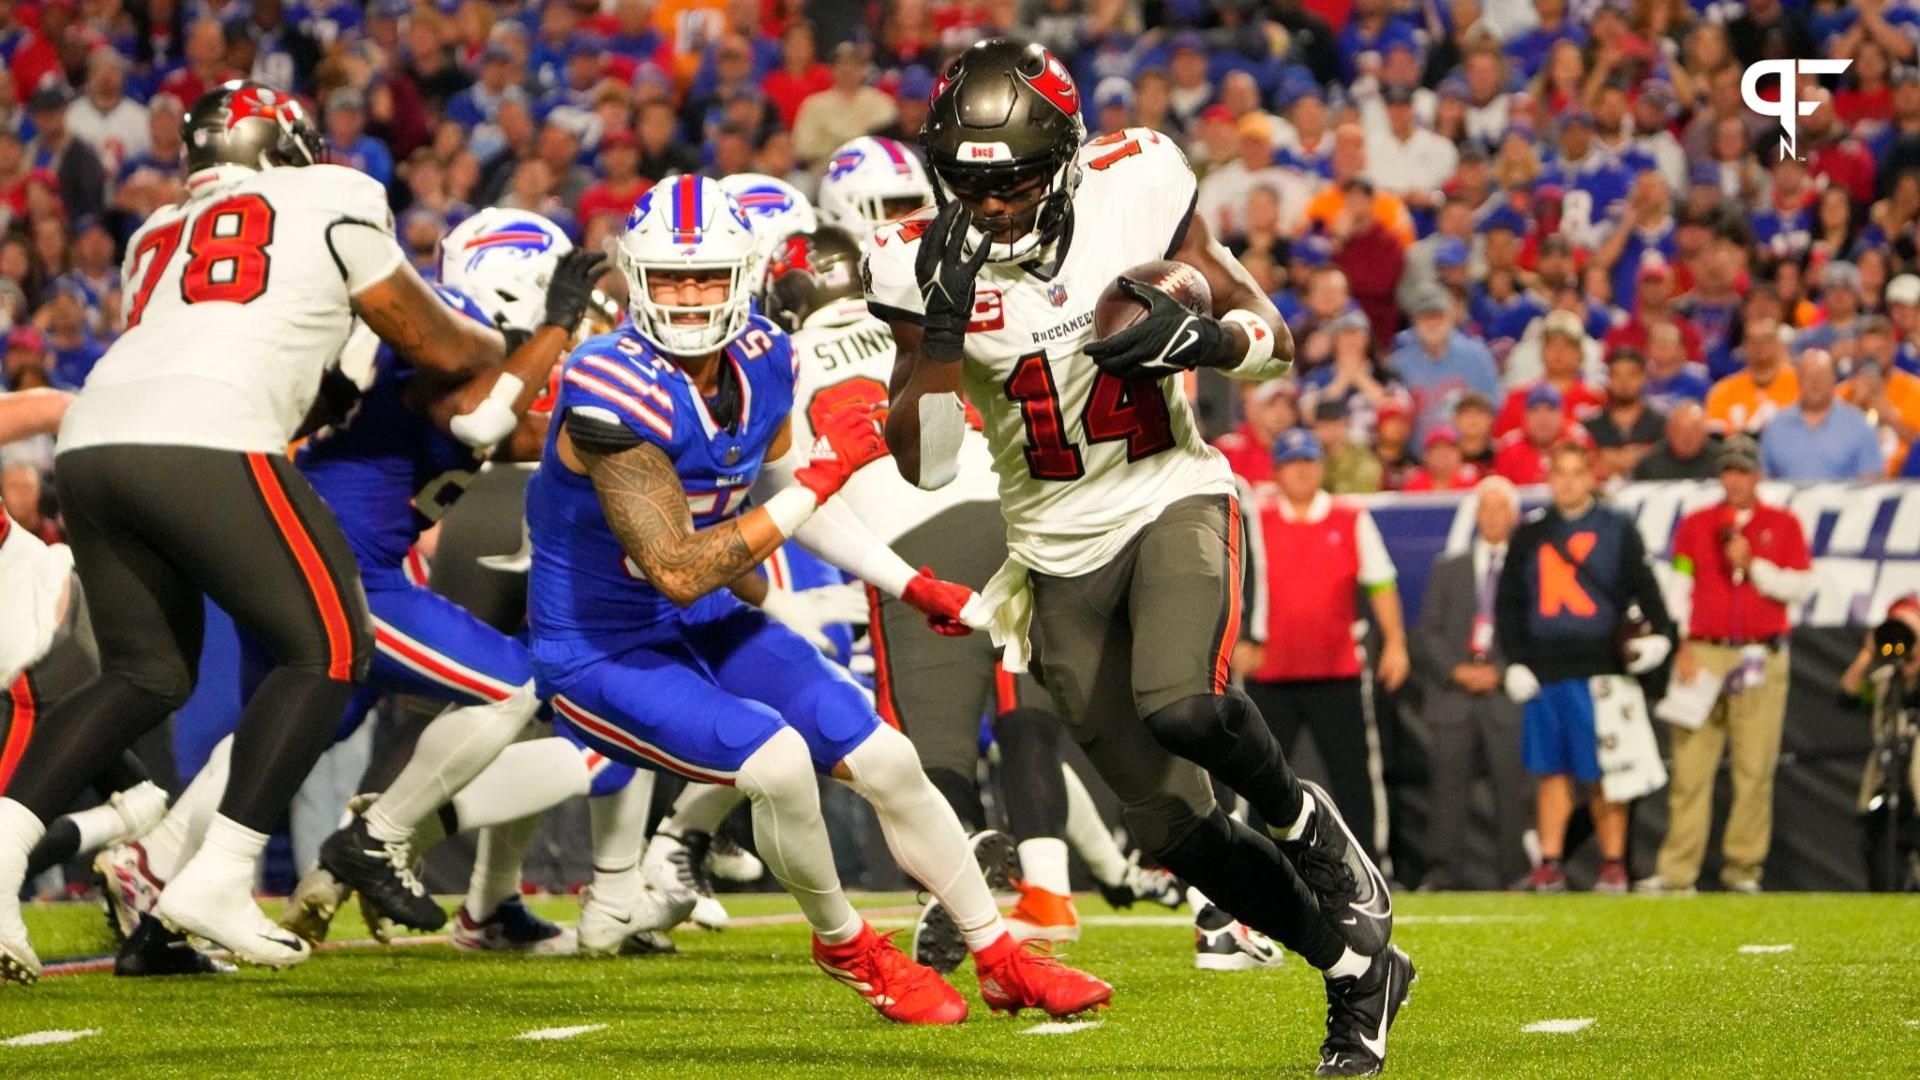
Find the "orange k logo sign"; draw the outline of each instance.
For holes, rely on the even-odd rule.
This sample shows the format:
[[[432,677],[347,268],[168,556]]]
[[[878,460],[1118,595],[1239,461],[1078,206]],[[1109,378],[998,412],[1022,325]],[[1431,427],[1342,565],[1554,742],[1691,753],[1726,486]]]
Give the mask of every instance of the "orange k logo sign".
[[[1596,533],[1580,532],[1571,536],[1566,546],[1575,561],[1569,563],[1552,545],[1543,545],[1539,551],[1539,608],[1541,616],[1552,617],[1565,613],[1582,617],[1593,616],[1597,611],[1596,601],[1580,586],[1575,569],[1589,555],[1596,543]]]

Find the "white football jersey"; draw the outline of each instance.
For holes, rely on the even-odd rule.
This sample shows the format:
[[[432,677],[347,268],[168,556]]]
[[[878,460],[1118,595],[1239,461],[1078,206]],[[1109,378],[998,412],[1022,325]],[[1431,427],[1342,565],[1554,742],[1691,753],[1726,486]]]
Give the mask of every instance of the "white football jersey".
[[[841,407],[886,407],[896,350],[888,325],[870,314],[864,302],[854,298],[813,313],[792,337],[798,372],[791,425],[795,446],[811,446],[818,423]],[[858,517],[888,545],[948,508],[974,501],[995,501],[998,497],[988,441],[977,429],[969,428],[961,444],[957,479],[935,491],[923,490],[905,480],[890,457],[861,468],[838,492]]]
[[[98,444],[188,445],[239,451],[281,453],[312,403],[324,370],[337,356],[352,327],[351,293],[388,276],[404,257],[393,238],[393,225],[383,186],[365,174],[338,165],[254,170],[225,167],[202,172],[184,204],[160,209],[130,238],[123,272],[126,330],[94,368],[65,418],[59,440],[60,452]],[[367,243],[367,231],[375,230],[385,242]],[[341,230],[360,233],[348,241]]]
[[[13,521],[5,511],[0,509],[0,610],[8,613],[0,622],[0,692],[23,670],[39,660],[49,649],[62,620],[62,599],[66,596],[73,565],[70,549],[64,545],[48,545]]]
[[[968,397],[985,418],[1013,558],[1033,570],[1066,577],[1103,565],[1143,526],[1180,497],[1234,490],[1226,459],[1205,442],[1178,379],[1124,381],[1103,374],[1083,350],[1094,338],[1094,308],[1100,295],[1120,274],[1142,263],[1169,257],[1189,221],[1197,185],[1184,156],[1171,140],[1147,128],[1129,128],[1090,142],[1077,157],[1083,178],[1073,196],[1073,219],[1058,274],[1047,280],[1015,264],[985,266],[976,282],[973,313],[966,338],[963,382]],[[894,309],[914,318],[924,311],[913,269],[919,242],[935,215],[931,208],[878,230],[865,247],[864,280],[877,315]]]

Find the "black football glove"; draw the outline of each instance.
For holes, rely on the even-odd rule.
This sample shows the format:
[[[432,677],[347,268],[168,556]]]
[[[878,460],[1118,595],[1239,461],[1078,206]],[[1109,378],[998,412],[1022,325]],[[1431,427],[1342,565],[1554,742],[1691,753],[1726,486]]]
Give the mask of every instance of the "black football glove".
[[[922,355],[936,362],[951,362],[963,359],[964,340],[972,313],[975,281],[988,256],[989,245],[983,241],[970,259],[964,256],[964,246],[973,217],[956,199],[943,206],[922,238],[914,267],[924,309]]]
[[[1227,330],[1220,321],[1209,316],[1196,315],[1162,290],[1122,276],[1116,281],[1121,291],[1150,308],[1147,315],[1136,323],[1086,347],[1085,352],[1105,372],[1118,378],[1160,378],[1179,371],[1218,365],[1227,347]]]
[[[605,272],[607,257],[603,252],[575,249],[560,259],[547,288],[545,325],[559,327],[570,332],[583,320],[590,305],[595,284]]]

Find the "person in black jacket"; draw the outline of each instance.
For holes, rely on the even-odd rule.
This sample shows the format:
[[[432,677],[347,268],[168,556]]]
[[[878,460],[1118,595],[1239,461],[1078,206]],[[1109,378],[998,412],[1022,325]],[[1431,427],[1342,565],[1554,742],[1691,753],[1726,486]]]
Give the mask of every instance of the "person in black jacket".
[[[1603,860],[1595,891],[1625,892],[1629,880],[1624,862],[1627,831],[1627,806],[1607,802],[1602,791],[1590,678],[1609,675],[1644,674],[1661,666],[1672,652],[1674,630],[1634,520],[1594,499],[1593,451],[1570,441],[1552,449],[1549,477],[1552,505],[1530,516],[1513,535],[1495,601],[1496,633],[1509,661],[1502,681],[1509,697],[1524,705],[1522,757],[1528,770],[1539,776],[1536,810],[1542,861],[1527,884],[1534,891],[1562,891],[1567,886],[1561,863],[1577,782],[1592,785],[1591,808]],[[1629,631],[1635,606],[1650,629]]]

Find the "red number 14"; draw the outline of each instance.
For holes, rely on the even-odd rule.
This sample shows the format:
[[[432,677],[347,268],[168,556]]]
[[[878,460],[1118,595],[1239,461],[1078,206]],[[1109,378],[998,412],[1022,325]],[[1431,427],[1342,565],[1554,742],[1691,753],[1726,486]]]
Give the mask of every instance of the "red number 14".
[[[1171,449],[1175,444],[1169,411],[1157,381],[1149,379],[1120,380],[1101,371],[1096,376],[1080,421],[1089,445],[1112,441],[1125,441],[1130,463]],[[1022,356],[1004,385],[1009,398],[1021,407],[1027,439],[1025,454],[1031,475],[1036,479],[1066,481],[1077,479],[1085,474],[1083,455],[1068,436],[1055,380],[1045,351]]]

